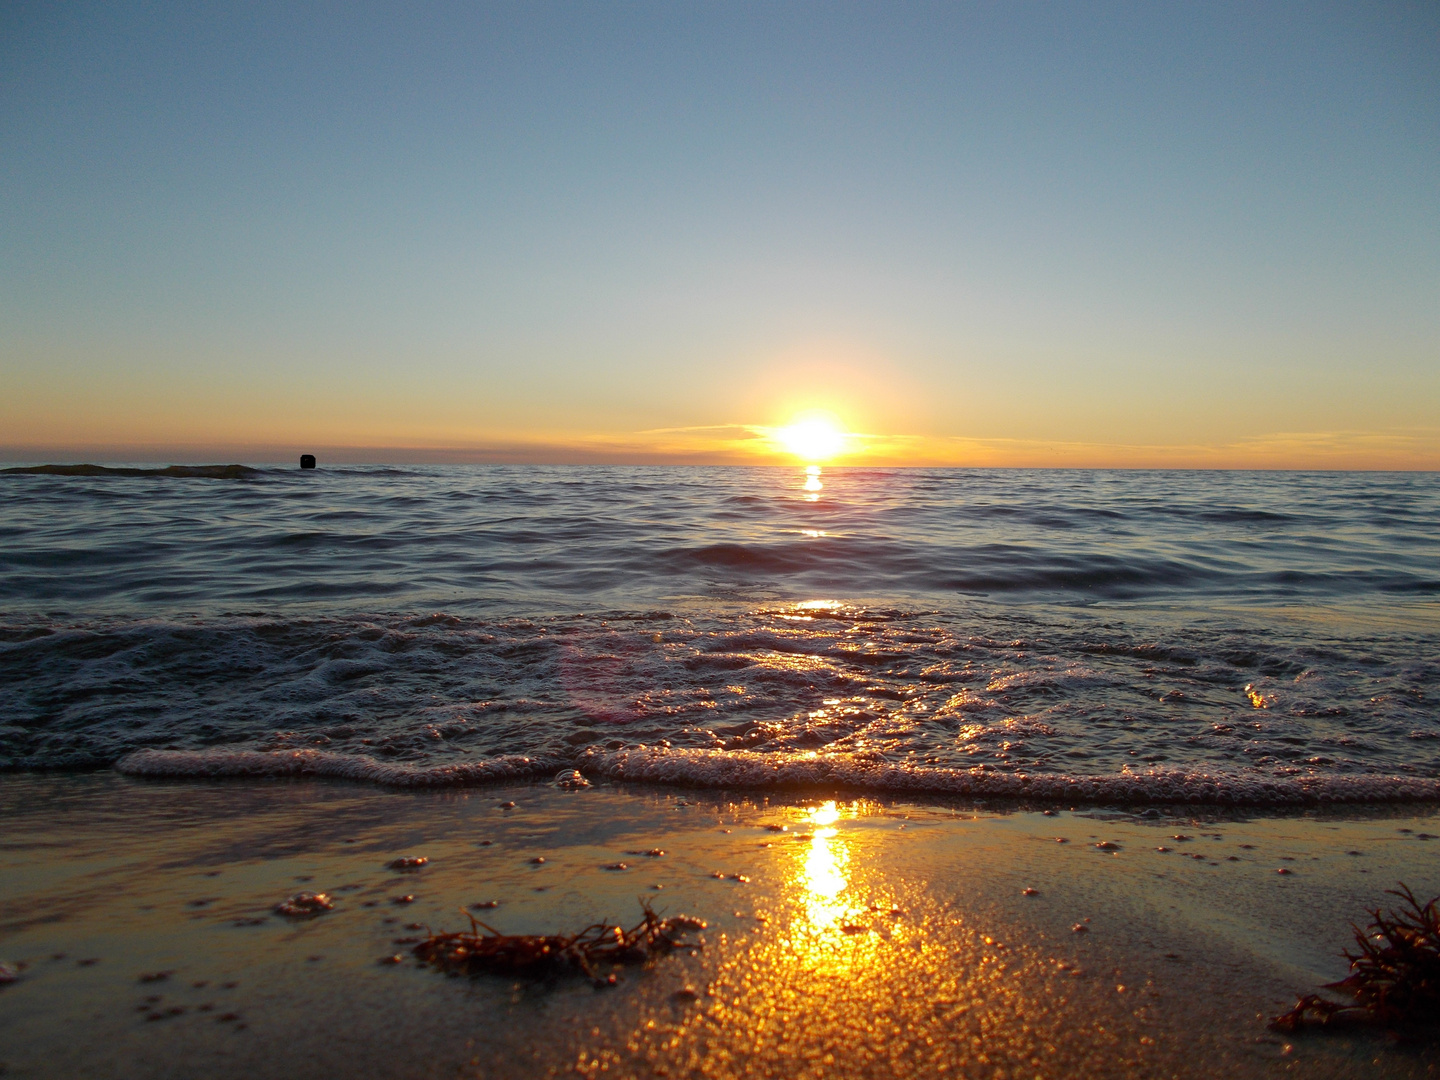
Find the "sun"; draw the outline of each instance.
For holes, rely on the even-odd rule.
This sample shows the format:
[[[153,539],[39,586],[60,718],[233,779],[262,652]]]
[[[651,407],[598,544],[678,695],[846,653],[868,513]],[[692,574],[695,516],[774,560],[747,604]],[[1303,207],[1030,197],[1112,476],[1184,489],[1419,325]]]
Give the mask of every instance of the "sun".
[[[812,416],[803,418],[775,431],[775,438],[786,451],[808,463],[818,463],[828,460],[844,449],[847,436],[831,419],[821,416]]]

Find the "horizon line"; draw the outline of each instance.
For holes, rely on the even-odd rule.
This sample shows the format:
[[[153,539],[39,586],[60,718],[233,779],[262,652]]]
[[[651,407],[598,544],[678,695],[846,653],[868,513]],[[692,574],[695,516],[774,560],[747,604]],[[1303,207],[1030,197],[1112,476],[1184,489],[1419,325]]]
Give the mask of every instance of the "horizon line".
[[[1141,471],[1440,472],[1440,454],[1421,447],[1304,447],[1295,445],[1200,447],[1141,447],[1008,441],[1007,447],[988,440],[973,453],[938,459],[929,455],[851,454],[815,464],[792,455],[744,453],[717,449],[643,449],[639,447],[538,443],[478,446],[381,444],[217,443],[127,443],[0,445],[0,461],[8,465],[81,464],[208,464],[297,465],[301,454],[314,454],[322,465],[503,465],[652,467],[803,467],[810,463],[832,468],[1051,469]]]

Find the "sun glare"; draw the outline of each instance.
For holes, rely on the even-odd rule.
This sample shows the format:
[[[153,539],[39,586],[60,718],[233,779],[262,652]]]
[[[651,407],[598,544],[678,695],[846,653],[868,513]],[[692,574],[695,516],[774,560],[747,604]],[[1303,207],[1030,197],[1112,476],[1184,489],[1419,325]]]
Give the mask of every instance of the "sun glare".
[[[776,438],[785,450],[808,463],[824,462],[838,453],[845,447],[846,435],[832,420],[824,417],[807,417],[776,431]]]

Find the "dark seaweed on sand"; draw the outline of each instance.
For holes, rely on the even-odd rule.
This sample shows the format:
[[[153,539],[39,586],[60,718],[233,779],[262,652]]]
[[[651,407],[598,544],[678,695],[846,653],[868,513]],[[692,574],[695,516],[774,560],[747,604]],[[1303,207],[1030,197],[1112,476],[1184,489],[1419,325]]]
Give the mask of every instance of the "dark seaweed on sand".
[[[1365,931],[1353,926],[1358,953],[1345,952],[1352,971],[1346,978],[1323,987],[1349,995],[1351,1002],[1337,1002],[1312,994],[1299,998],[1294,1008],[1270,1021],[1272,1028],[1291,1033],[1309,1021],[1324,1024],[1347,1020],[1367,1021],[1393,1029],[1435,1028],[1440,1025],[1440,908],[1440,896],[1422,905],[1403,882],[1398,889],[1386,891],[1404,901],[1403,909],[1383,914],[1378,908],[1371,911],[1372,920]]]
[[[643,919],[631,929],[599,922],[571,935],[505,935],[468,915],[473,932],[433,934],[412,948],[415,956],[449,973],[472,975],[543,976],[577,971],[599,981],[603,967],[638,964],[688,944],[681,939],[687,932],[703,930],[707,923],[684,915],[662,918],[642,899]]]

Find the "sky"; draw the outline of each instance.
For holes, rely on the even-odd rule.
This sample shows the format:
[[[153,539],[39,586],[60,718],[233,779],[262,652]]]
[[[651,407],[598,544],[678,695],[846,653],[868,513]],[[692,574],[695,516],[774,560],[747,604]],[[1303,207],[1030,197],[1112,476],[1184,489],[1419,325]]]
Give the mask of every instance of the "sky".
[[[854,464],[1440,469],[1440,5],[1417,3],[722,3],[111,3],[0,4],[0,456],[13,460],[288,460],[307,450],[328,461],[755,462],[787,460],[776,430],[817,415],[849,432],[836,461]]]

